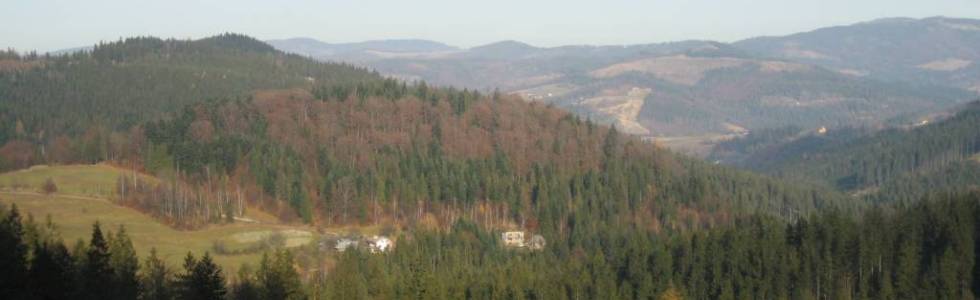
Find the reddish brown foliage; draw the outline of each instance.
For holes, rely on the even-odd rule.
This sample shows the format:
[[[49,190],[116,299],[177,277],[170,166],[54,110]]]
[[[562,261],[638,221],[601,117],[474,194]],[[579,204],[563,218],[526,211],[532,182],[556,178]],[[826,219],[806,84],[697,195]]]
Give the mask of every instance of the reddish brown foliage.
[[[35,149],[34,145],[29,142],[22,140],[11,140],[1,147],[0,148],[0,163],[5,163],[7,166],[0,165],[0,168],[15,169],[19,169],[28,167],[33,164],[34,160]]]
[[[408,151],[413,145],[426,146],[433,141],[433,128],[438,125],[441,132],[442,149],[448,157],[456,159],[489,158],[497,148],[506,153],[518,173],[527,171],[533,163],[551,162],[577,170],[598,168],[602,153],[599,148],[606,129],[597,126],[591,135],[585,126],[573,124],[572,117],[565,112],[538,104],[528,104],[519,99],[505,97],[497,101],[489,100],[477,101],[461,115],[455,114],[447,102],[441,101],[435,105],[413,98],[397,100],[376,99],[337,101],[320,101],[304,90],[259,91],[255,96],[255,108],[268,120],[268,137],[290,146],[308,161],[314,161],[317,147],[328,147],[336,157],[358,168],[371,168],[373,154],[386,148]],[[637,143],[626,150],[635,155],[654,155],[655,147],[645,143]],[[228,115],[233,121],[239,117]]]

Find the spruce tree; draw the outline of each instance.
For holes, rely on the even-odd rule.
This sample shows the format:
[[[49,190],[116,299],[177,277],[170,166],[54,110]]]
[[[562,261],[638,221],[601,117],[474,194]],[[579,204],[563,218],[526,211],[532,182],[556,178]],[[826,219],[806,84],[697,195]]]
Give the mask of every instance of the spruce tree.
[[[251,267],[247,264],[243,264],[238,271],[235,282],[231,290],[231,299],[238,300],[257,300],[262,299],[260,289],[256,281],[254,272],[252,272]]]
[[[124,227],[121,226],[110,242],[109,248],[110,252],[110,266],[114,271],[114,297],[117,299],[133,299],[137,297],[139,292],[139,280],[138,276],[139,266],[139,261],[131,241]]]
[[[298,273],[294,269],[294,262],[290,252],[284,250],[275,252],[273,258],[270,258],[268,254],[264,254],[257,275],[258,284],[262,293],[263,299],[299,299],[303,298],[302,288]]]
[[[181,285],[179,298],[191,300],[214,300],[223,299],[227,292],[225,281],[220,268],[212,260],[208,252],[199,261],[195,260],[192,254],[188,252],[188,256],[185,259],[185,273],[180,277]]]
[[[28,287],[31,291],[30,298],[41,299],[68,299],[72,297],[72,292],[75,287],[74,261],[64,244],[60,242],[47,242],[34,245],[31,266],[28,277],[29,284]]]
[[[24,280],[27,276],[26,246],[23,241],[23,230],[20,216],[15,204],[5,215],[0,209],[0,216],[4,216],[0,222],[0,299],[17,299],[23,296],[23,290]]]
[[[145,261],[140,278],[140,299],[147,300],[166,300],[173,299],[175,295],[173,289],[172,275],[163,260],[158,257],[157,251],[154,247]]]
[[[108,247],[108,243],[103,234],[101,228],[100,223],[96,222],[93,226],[92,236],[86,254],[86,258],[81,271],[82,281],[80,296],[84,299],[100,300],[113,299],[115,273],[110,264],[111,255]]]

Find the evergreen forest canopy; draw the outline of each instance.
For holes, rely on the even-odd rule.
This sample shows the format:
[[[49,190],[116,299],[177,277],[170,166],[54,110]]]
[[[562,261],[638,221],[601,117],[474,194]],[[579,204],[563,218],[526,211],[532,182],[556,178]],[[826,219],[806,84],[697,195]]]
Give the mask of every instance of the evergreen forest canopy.
[[[664,235],[617,226],[601,226],[556,242],[541,253],[516,251],[501,247],[496,235],[462,219],[448,232],[420,230],[410,234],[390,253],[378,255],[352,250],[339,256],[334,271],[301,280],[291,253],[285,250],[264,255],[257,268],[242,267],[237,274],[225,274],[206,253],[199,259],[188,253],[182,270],[165,265],[153,252],[142,261],[136,257],[124,228],[106,235],[96,223],[89,243],[79,241],[70,251],[60,239],[55,225],[24,220],[15,207],[0,207],[0,297],[7,299],[299,299],[315,297],[321,299],[737,299],[749,298],[786,299],[860,298],[869,299],[929,299],[972,298],[980,292],[976,244],[980,239],[980,193],[938,195],[900,211],[874,207],[857,219],[827,210],[808,219],[788,222],[756,215],[738,220],[734,226],[689,233]]]
[[[753,170],[778,176],[813,181],[844,191],[860,194],[873,202],[910,204],[928,194],[946,190],[954,191],[975,188],[980,181],[980,165],[973,159],[980,150],[980,102],[971,102],[960,109],[952,116],[938,122],[907,128],[894,128],[875,132],[866,129],[846,128],[831,130],[825,133],[801,133],[798,129],[789,128],[763,131],[719,145],[716,149],[716,156],[738,157],[732,163]]]

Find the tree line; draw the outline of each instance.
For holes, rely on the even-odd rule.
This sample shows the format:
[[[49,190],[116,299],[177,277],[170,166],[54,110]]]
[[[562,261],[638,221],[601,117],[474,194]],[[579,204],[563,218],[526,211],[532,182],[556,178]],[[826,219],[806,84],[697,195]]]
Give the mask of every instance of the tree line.
[[[22,221],[16,207],[2,209],[0,228],[0,295],[5,299],[39,298],[124,299],[341,299],[729,299],[757,298],[776,299],[932,299],[973,298],[980,290],[977,259],[980,236],[980,191],[961,194],[936,194],[907,209],[878,207],[856,217],[828,210],[791,222],[759,214],[740,218],[731,226],[691,232],[652,232],[642,228],[623,226],[573,227],[569,237],[550,237],[545,251],[533,252],[503,247],[498,233],[461,218],[448,230],[420,230],[403,234],[394,250],[383,255],[351,250],[339,255],[327,270],[303,265],[304,273],[297,272],[297,263],[289,252],[281,251],[265,255],[256,269],[243,266],[235,276],[223,273],[206,252],[200,259],[188,254],[182,271],[173,271],[152,252],[143,262],[138,261],[124,229],[104,235],[98,224],[94,225],[91,239],[70,250],[50,234],[52,225]]]
[[[176,269],[165,263],[153,250],[140,262],[125,228],[121,226],[115,233],[104,232],[98,222],[93,224],[91,236],[87,242],[79,240],[70,250],[59,237],[56,226],[49,219],[43,224],[36,224],[31,217],[24,221],[16,206],[0,207],[0,298],[7,299],[254,299],[303,299],[307,291],[301,284],[292,255],[287,251],[281,250],[265,254],[256,269],[244,266],[234,275],[225,274],[208,252],[199,258],[188,252],[181,268]]]

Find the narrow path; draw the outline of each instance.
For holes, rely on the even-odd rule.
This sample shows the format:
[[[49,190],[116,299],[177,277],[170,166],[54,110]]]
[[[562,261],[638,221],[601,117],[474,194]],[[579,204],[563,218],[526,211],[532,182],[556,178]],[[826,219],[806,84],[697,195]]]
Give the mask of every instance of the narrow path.
[[[66,198],[85,200],[93,200],[100,201],[109,202],[109,200],[104,198],[98,198],[94,197],[77,195],[55,193],[50,195],[51,196],[56,196]],[[4,190],[0,190],[0,194],[17,195],[41,196],[50,196],[48,195],[44,194],[35,192],[15,191]]]

